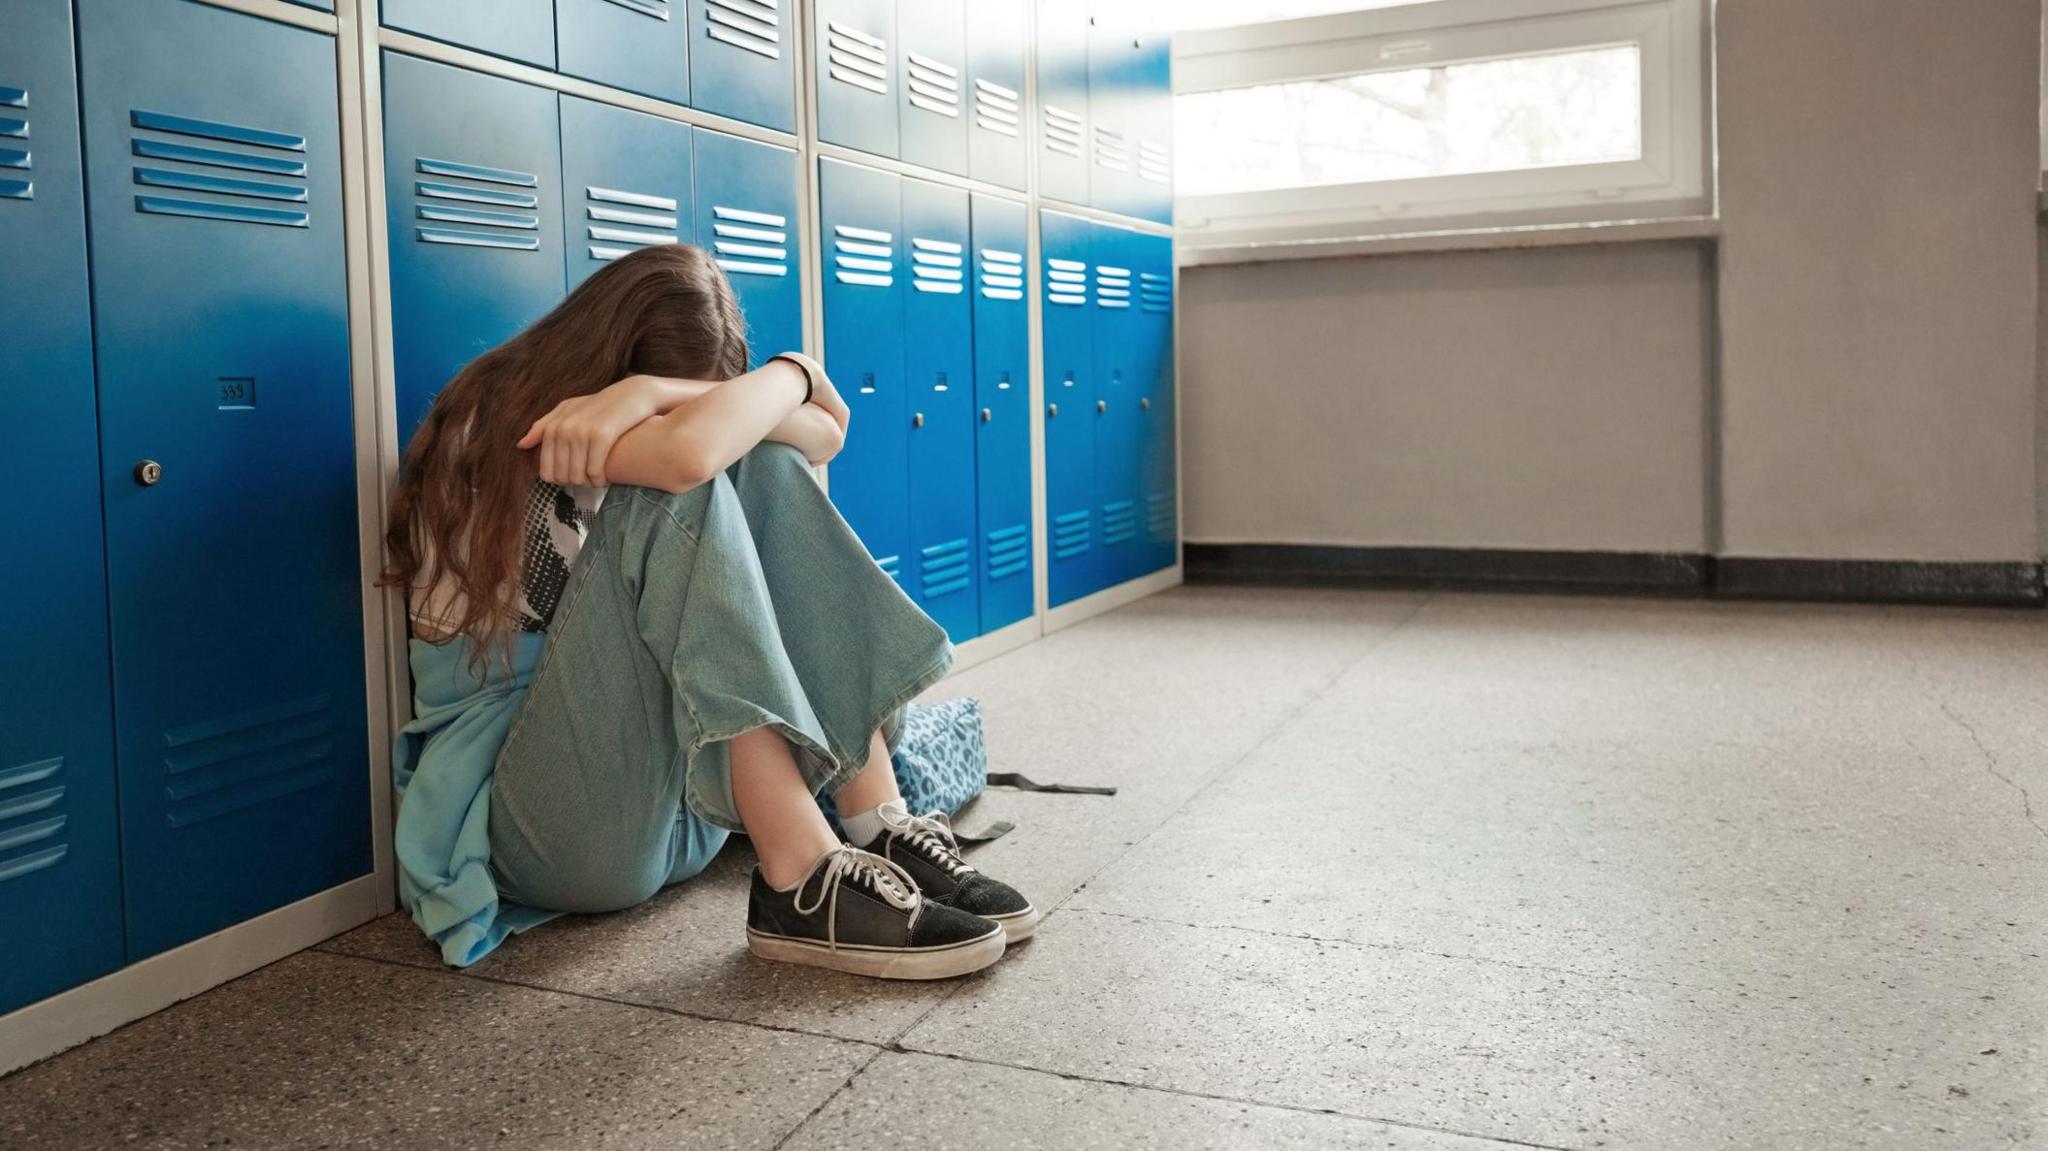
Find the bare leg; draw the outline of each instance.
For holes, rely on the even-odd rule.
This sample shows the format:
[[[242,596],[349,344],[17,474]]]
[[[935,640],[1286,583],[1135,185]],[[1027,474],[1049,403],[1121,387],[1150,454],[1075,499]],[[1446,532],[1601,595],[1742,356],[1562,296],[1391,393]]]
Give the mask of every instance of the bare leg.
[[[863,769],[833,795],[834,806],[843,816],[872,810],[884,803],[901,798],[887,746],[878,731],[872,738],[869,757]]]
[[[787,889],[802,881],[821,857],[840,846],[801,774],[786,739],[774,728],[761,727],[736,737],[728,744],[732,792],[738,813],[758,855],[763,877],[774,888]],[[884,775],[889,774],[884,756]]]

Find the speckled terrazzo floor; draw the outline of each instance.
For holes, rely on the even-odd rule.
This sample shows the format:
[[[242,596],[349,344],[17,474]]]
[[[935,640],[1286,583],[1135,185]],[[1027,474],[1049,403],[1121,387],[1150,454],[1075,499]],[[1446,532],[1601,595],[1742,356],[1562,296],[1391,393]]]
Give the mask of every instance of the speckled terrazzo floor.
[[[2018,612],[1189,588],[1151,599],[954,677],[940,692],[983,697],[998,769],[1123,788],[1116,798],[992,793],[963,823],[1010,818],[1018,829],[974,857],[1053,909],[1039,935],[982,976],[936,986],[874,984],[752,961],[742,949],[745,850],[632,913],[556,923],[463,974],[444,971],[402,917],[383,920],[0,1082],[0,1147],[940,1147],[1807,1148],[2048,1147],[2048,615]]]

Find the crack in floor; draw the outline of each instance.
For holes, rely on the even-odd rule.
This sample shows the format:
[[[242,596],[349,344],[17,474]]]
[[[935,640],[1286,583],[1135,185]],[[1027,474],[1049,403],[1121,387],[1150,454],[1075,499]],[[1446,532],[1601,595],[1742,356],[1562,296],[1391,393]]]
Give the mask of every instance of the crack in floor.
[[[1983,760],[1984,771],[2018,793],[2022,802],[2022,815],[2044,840],[2048,840],[2048,828],[2035,813],[2028,788],[2009,773],[1999,770],[1999,759],[1984,741],[1977,729],[1946,700],[1939,700],[1939,708],[1947,718],[1969,736]]]

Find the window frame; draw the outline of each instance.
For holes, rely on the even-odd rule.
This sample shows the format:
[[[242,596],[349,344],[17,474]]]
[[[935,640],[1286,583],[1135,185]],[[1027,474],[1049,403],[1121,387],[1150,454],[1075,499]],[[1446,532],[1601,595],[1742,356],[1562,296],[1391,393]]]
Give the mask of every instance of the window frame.
[[[1642,157],[1634,160],[1229,193],[1176,195],[1176,221],[1185,247],[1221,246],[1455,230],[1698,217],[1712,213],[1708,0],[1433,0],[1427,3],[1179,33],[1174,44],[1174,95],[1629,45],[1640,52]]]

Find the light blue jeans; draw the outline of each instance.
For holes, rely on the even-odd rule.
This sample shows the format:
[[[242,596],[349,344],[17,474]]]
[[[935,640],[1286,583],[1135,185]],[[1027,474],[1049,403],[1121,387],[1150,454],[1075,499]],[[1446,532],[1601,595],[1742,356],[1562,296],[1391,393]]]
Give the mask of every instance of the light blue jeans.
[[[554,619],[528,694],[499,755],[491,787],[489,837],[494,875],[504,897],[529,906],[573,913],[624,909],[701,870],[740,823],[731,788],[727,740],[766,725],[787,737],[813,793],[831,793],[864,767],[877,729],[893,747],[905,703],[945,674],[953,657],[945,635],[878,566],[823,493],[802,455],[786,445],[765,442],[712,482],[679,495],[614,485],[596,516]]]

